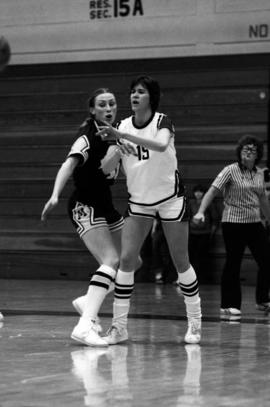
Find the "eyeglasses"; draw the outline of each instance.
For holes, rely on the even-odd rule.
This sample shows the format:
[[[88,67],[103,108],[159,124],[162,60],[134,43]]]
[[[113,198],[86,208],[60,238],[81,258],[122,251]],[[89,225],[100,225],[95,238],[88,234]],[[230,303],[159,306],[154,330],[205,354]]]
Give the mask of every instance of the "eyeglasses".
[[[253,155],[257,154],[257,148],[255,147],[244,146],[242,150],[242,152],[246,153],[255,154]]]

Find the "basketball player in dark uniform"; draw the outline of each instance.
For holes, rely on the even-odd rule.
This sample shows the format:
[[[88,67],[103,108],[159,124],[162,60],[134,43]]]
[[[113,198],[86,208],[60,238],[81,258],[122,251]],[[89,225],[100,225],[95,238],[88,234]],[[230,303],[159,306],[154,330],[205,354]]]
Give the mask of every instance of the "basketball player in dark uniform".
[[[123,218],[113,206],[110,185],[116,174],[117,170],[111,174],[104,174],[101,168],[101,163],[111,143],[96,135],[103,121],[113,123],[116,116],[117,107],[115,97],[109,90],[101,88],[95,91],[89,102],[90,117],[84,122],[80,128],[78,137],[57,174],[52,195],[43,210],[41,219],[45,220],[47,215],[57,204],[61,193],[68,179],[73,175],[75,189],[69,200],[68,209],[69,215],[79,235],[90,252],[95,258],[100,266],[91,278],[87,294],[84,298],[84,305],[81,317],[70,335],[75,340],[89,346],[107,346],[107,344],[99,335],[100,328],[97,319],[98,312],[109,288],[115,277],[119,261],[120,241],[121,229],[123,225]],[[119,155],[122,153],[119,146]]]

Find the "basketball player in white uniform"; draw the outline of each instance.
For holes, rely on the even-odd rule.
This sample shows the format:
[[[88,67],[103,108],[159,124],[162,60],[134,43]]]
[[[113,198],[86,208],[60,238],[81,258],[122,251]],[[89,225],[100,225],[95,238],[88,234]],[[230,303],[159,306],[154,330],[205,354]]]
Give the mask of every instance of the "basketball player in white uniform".
[[[174,128],[172,123],[166,115],[157,112],[160,96],[160,90],[158,82],[147,76],[140,76],[133,81],[130,88],[130,99],[133,115],[120,122],[117,130],[110,125],[104,127],[98,134],[105,138],[116,138],[119,144],[133,143],[136,150],[136,155],[122,155],[117,146],[111,146],[102,162],[103,172],[108,173],[121,161],[126,176],[129,195],[129,204],[128,213],[122,233],[122,243],[120,265],[115,282],[115,288],[114,311],[112,325],[104,339],[111,345],[128,340],[127,321],[131,296],[134,285],[134,273],[137,259],[144,241],[152,226],[153,220],[157,217],[161,218],[162,225],[172,258],[179,275],[178,281],[183,293],[185,302],[188,322],[188,329],[185,335],[185,343],[199,343],[201,338],[201,310],[198,283],[195,271],[189,261],[188,250],[188,223],[184,187],[180,179],[177,167],[177,159],[174,144]]]

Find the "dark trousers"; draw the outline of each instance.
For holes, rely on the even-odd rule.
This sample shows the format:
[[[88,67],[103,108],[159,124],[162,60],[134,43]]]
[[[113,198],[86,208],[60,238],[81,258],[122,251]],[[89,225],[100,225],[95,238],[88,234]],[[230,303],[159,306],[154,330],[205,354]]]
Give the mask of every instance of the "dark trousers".
[[[265,228],[261,223],[227,223],[222,223],[222,229],[226,252],[226,260],[221,282],[221,308],[227,308],[231,307],[241,309],[241,296],[240,273],[241,264],[245,248],[248,247],[258,265],[258,269],[256,288],[256,303],[269,302],[270,270],[270,246]]]
[[[204,278],[209,272],[210,263],[209,260],[210,238],[210,233],[199,234],[195,234],[189,233],[189,251],[190,261],[196,272],[199,282],[204,282]]]

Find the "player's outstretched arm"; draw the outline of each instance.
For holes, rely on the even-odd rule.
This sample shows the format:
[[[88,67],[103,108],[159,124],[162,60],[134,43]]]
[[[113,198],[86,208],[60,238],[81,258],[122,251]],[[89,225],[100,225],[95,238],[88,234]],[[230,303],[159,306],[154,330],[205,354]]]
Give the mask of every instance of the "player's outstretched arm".
[[[100,168],[101,168],[104,174],[109,174],[117,168],[120,162],[121,158],[125,155],[137,155],[137,151],[135,147],[135,146],[130,143],[126,143],[124,144],[114,145],[110,146],[106,154],[102,160],[101,159],[101,164]]]
[[[171,133],[169,129],[165,128],[160,129],[156,134],[154,138],[145,139],[145,138],[138,135],[135,135],[119,131],[110,125],[105,126],[99,128],[101,129],[96,134],[104,139],[111,140],[113,138],[117,140],[126,140],[135,144],[147,148],[151,150],[162,152],[166,150],[169,144],[171,136]]]
[[[72,174],[79,161],[78,158],[74,157],[68,157],[64,163],[63,163],[58,172],[56,177],[52,194],[50,198],[45,205],[42,212],[41,216],[41,220],[44,221],[46,220],[48,214],[58,203],[60,195],[68,180]]]

